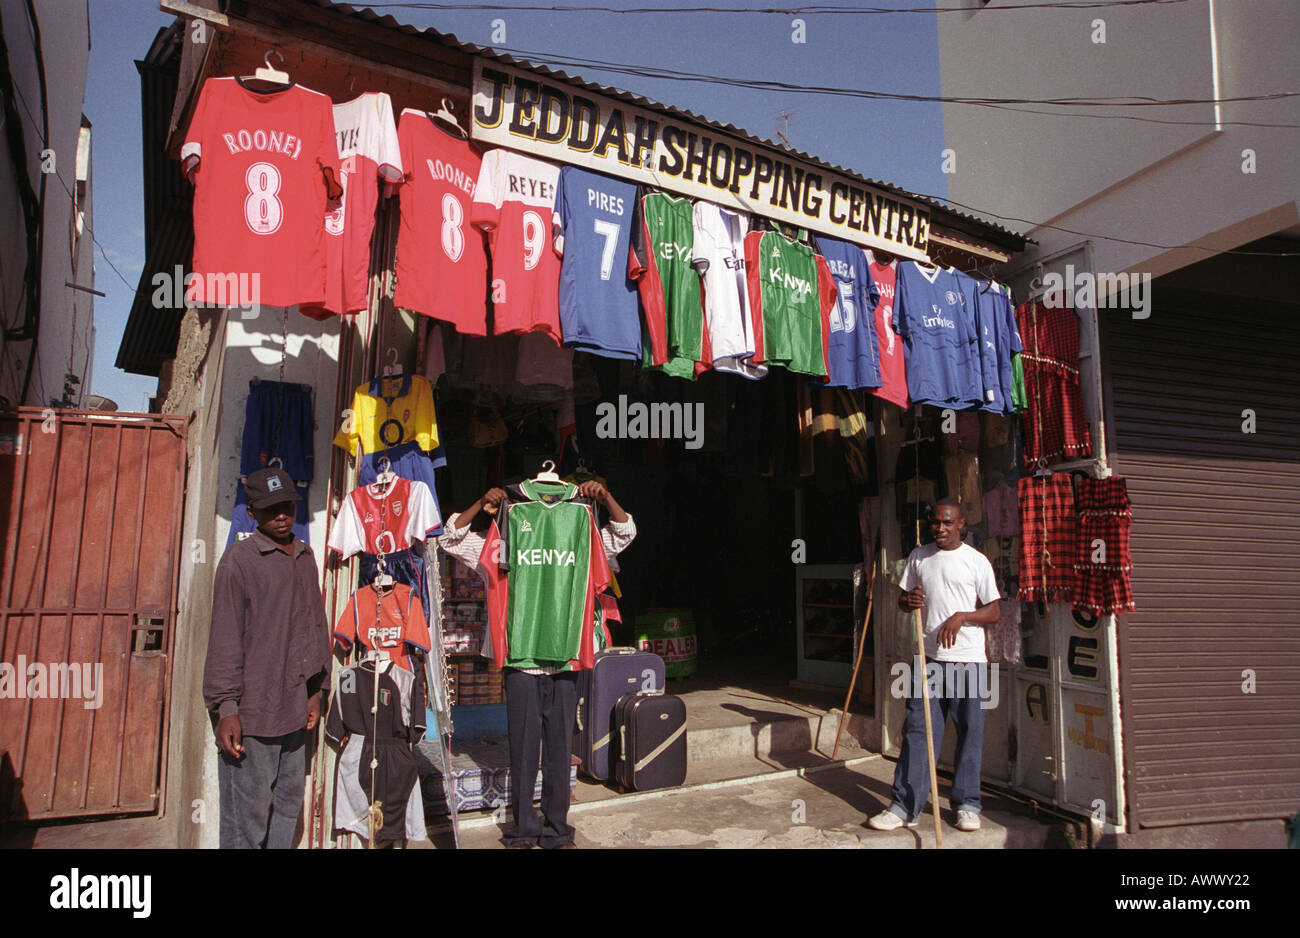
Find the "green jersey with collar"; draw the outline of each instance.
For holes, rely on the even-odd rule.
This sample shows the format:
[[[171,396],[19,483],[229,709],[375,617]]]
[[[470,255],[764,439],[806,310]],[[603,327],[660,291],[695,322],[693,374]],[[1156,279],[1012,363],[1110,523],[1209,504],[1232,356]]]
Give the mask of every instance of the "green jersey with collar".
[[[484,548],[484,567],[489,573],[489,610],[498,664],[519,668],[548,667],[588,668],[594,655],[597,604],[596,593],[609,582],[609,569],[595,521],[593,501],[578,495],[575,484],[527,481],[507,488],[507,498]]]

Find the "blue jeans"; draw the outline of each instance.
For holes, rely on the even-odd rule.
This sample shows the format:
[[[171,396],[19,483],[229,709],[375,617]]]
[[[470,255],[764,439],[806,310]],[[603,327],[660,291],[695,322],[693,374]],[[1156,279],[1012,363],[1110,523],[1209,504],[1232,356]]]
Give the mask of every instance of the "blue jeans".
[[[988,685],[988,665],[984,663],[927,662],[942,668],[942,687],[936,688],[937,680],[930,682],[931,696],[930,702],[936,760],[941,750],[947,717],[951,714],[957,731],[954,775],[950,798],[953,810],[968,810],[977,814],[981,812],[980,781],[985,713],[979,689]],[[906,712],[899,757],[891,791],[892,803],[889,810],[909,822],[919,817],[931,793],[922,697],[909,695],[918,688],[913,680],[906,703]],[[937,696],[932,692],[940,688],[943,694]],[[915,672],[918,663],[914,660],[912,666]],[[958,664],[956,668],[945,667],[950,664]]]
[[[223,849],[288,849],[293,847],[293,838],[301,812],[305,786],[305,731],[298,730],[280,737],[242,737],[245,754],[238,761],[219,752],[218,776],[220,797],[219,847]]]

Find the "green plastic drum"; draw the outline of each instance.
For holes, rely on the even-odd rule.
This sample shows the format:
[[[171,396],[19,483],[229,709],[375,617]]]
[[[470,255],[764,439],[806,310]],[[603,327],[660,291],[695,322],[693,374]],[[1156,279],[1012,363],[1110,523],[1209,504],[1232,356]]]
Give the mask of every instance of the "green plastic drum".
[[[697,671],[697,647],[695,626],[690,611],[681,609],[662,609],[649,611],[638,619],[636,634],[636,647],[658,655],[665,661],[665,677],[670,678],[690,677]]]

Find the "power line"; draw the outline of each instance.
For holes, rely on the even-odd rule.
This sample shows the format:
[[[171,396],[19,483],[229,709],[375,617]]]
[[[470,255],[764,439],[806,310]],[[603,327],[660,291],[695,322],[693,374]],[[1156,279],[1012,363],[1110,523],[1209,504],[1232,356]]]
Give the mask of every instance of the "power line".
[[[588,68],[634,77],[683,82],[695,82],[768,91],[850,97],[872,100],[981,106],[1050,116],[1129,120],[1149,123],[1195,126],[1245,126],[1290,129],[1300,129],[1300,124],[1241,121],[1178,121],[1119,114],[1084,114],[1029,110],[1015,105],[1113,108],[1126,107],[1166,107],[1278,101],[1300,97],[1300,91],[1282,91],[1258,95],[1195,99],[1156,99],[1145,96],[1106,98],[1071,98],[1037,99],[905,94],[840,87],[799,84],[770,80],[738,78],[664,69],[653,66],[629,65],[602,60],[558,56],[526,50],[503,49],[497,51],[527,59],[529,63],[558,68]]]
[[[104,248],[95,236],[93,224],[86,224],[86,232],[104,260],[129,290],[134,294],[139,292],[137,288],[129,282],[108,256]],[[42,127],[38,124],[19,87],[14,85],[14,95],[21,104],[43,149],[47,148],[49,141],[44,139]],[[57,153],[54,172],[45,174],[54,176],[67,194],[75,210],[78,204],[76,196],[58,168]],[[40,222],[44,225],[44,216]]]

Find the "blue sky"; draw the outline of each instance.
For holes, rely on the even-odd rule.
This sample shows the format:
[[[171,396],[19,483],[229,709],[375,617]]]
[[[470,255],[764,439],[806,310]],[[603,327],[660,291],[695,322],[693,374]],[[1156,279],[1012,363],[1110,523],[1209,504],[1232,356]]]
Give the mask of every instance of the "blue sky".
[[[440,11],[408,9],[402,4],[369,4],[405,23],[452,33],[461,40],[522,54],[539,62],[552,55],[727,77],[933,96],[940,94],[935,13],[804,15],[801,43],[791,15],[751,13],[614,13],[510,10]],[[92,0],[90,7],[92,44],[84,110],[93,125],[95,235],[112,266],[96,257],[96,287],[108,295],[95,301],[97,339],[90,391],[114,399],[123,410],[140,410],[157,381],[116,370],[113,365],[146,253],[143,235],[143,184],[140,157],[140,83],[133,61],[144,56],[157,30],[172,20],[148,0]],[[775,139],[781,127],[795,147],[828,161],[922,194],[945,197],[948,189],[940,168],[943,132],[938,103],[887,102],[786,90],[778,92],[736,88],[709,82],[654,79],[591,68],[565,68],[570,72],[740,127],[758,136]],[[681,7],[680,0],[637,0],[628,4],[599,0],[602,6]],[[891,0],[890,6],[932,9],[932,0]],[[497,19],[504,23],[505,42],[492,41]],[[716,0],[710,6],[744,9],[745,4]]]

